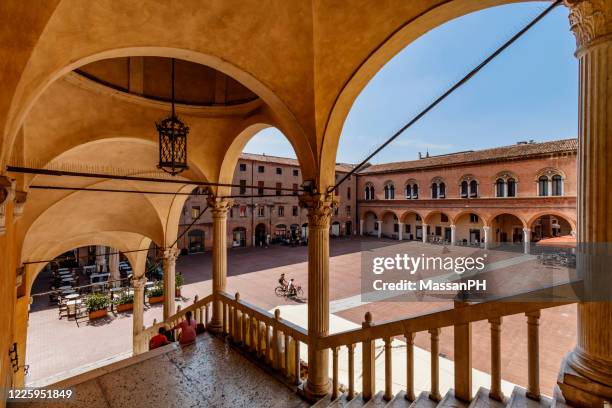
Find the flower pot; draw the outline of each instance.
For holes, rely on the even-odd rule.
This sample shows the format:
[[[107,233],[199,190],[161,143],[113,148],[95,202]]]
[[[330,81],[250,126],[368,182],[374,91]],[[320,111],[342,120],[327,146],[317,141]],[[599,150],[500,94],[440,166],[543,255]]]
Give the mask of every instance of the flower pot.
[[[181,298],[181,288],[176,288],[175,291],[175,297],[179,298],[180,296]]]
[[[116,307],[117,312],[123,312],[128,311],[133,309],[133,303],[128,303],[124,304],[118,304]]]
[[[164,298],[164,296],[162,295],[160,296],[148,297],[148,300],[150,304],[153,304],[163,302]]]
[[[92,320],[100,318],[107,316],[107,310],[105,309],[101,309],[103,310],[92,311],[94,312],[89,312],[89,319]]]

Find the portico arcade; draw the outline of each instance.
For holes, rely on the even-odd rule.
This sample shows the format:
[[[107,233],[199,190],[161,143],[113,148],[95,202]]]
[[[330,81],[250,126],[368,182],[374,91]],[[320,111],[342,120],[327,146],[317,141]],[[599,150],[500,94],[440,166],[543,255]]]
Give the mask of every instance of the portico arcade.
[[[2,4],[6,21],[1,34],[3,43],[13,45],[0,51],[4,85],[0,91],[0,224],[0,303],[0,341],[0,386],[23,383],[23,366],[13,372],[7,351],[15,341],[21,356],[26,333],[28,292],[34,272],[19,273],[22,264],[59,255],[63,250],[89,244],[107,245],[125,251],[146,246],[152,241],[172,255],[183,199],[175,193],[190,190],[200,182],[228,183],[249,134],[262,126],[276,126],[287,136],[295,150],[304,179],[314,181],[315,192],[302,195],[301,204],[308,212],[309,237],[308,338],[315,343],[329,334],[329,222],[335,199],[328,189],[334,185],[336,151],[342,126],[354,99],[381,66],[419,35],[462,14],[510,1],[455,0],[444,2],[391,2],[388,7],[371,8],[355,2],[352,13],[323,2],[275,2],[263,9],[259,3],[228,0],[203,8],[199,2],[84,2],[60,0],[27,7],[17,0]],[[596,164],[609,162],[612,154],[608,141],[612,108],[609,81],[612,26],[612,4],[603,0],[565,0],[571,11],[570,25],[577,37],[581,90],[579,167],[577,193],[579,242],[611,242],[612,232],[608,213],[611,204],[605,181],[612,179],[612,168]],[[153,123],[169,113],[169,104],[143,96],[135,86],[142,81],[137,69],[146,56],[175,58],[208,67],[230,78],[258,97],[244,104],[219,104],[178,107],[178,114],[193,130],[188,143],[190,169],[175,179],[185,183],[123,183],[108,177],[74,178],[26,175],[6,170],[8,164],[29,164],[33,167],[84,170],[75,161],[112,174],[157,176],[157,141]],[[578,345],[570,354],[560,376],[561,391],[569,402],[585,405],[611,395],[612,371],[612,304],[595,302],[579,304]],[[214,216],[213,293],[223,291],[227,274],[225,229],[229,189],[212,185],[210,191]],[[91,62],[129,57],[133,89],[125,92],[91,83],[72,71]],[[309,374],[305,391],[319,397],[329,390],[328,351],[309,348]],[[140,194],[34,189],[33,185],[61,187],[140,190]],[[588,264],[587,279],[594,279],[608,272],[603,265]],[[219,305],[216,301],[211,322],[219,324]],[[134,317],[135,340],[142,327]],[[143,281],[134,279],[135,294]],[[110,238],[100,242],[101,234]]]

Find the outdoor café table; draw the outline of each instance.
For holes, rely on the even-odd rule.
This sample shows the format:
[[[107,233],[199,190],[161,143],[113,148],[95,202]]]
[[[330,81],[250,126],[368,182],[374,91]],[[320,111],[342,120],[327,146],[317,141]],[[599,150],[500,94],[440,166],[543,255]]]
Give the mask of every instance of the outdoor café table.
[[[61,271],[57,273],[61,276],[67,275],[71,275],[73,273],[69,271]]]
[[[70,285],[66,285],[58,287],[58,290],[62,291],[65,290],[71,290],[72,288],[72,286]]]
[[[77,293],[72,293],[67,295],[66,294],[65,298],[71,300],[77,299],[81,296]]]
[[[71,294],[73,294],[77,292],[73,289],[66,289],[61,291],[62,296],[66,297],[67,296]]]

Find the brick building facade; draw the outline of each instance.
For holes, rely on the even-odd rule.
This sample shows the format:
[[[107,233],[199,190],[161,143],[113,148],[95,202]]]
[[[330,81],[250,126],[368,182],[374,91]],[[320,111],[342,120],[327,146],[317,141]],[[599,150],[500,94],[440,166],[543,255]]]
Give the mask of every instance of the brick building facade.
[[[234,171],[233,184],[241,187],[232,187],[233,204],[228,215],[228,245],[232,247],[259,246],[283,240],[290,236],[300,238],[306,238],[308,221],[306,210],[299,207],[297,194],[302,184],[302,174],[297,160],[289,158],[243,153]],[[352,177],[338,188],[336,195],[340,203],[332,217],[331,236],[356,235],[356,177]],[[179,247],[190,252],[199,252],[212,247],[212,215],[207,211],[179,241]],[[180,223],[180,233],[207,208],[205,196],[191,196],[185,204]],[[350,165],[338,164],[336,169],[337,179],[352,169]]]

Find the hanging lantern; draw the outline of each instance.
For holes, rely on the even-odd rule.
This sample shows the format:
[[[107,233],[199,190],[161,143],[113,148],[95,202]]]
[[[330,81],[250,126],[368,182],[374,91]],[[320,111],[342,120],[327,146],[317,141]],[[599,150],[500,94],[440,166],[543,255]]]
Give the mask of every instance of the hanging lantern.
[[[187,136],[189,132],[189,127],[184,124],[176,115],[175,110],[175,60],[172,58],[172,68],[171,72],[172,80],[172,112],[170,116],[155,125],[159,134],[159,161],[158,168],[174,176],[187,169]]]

